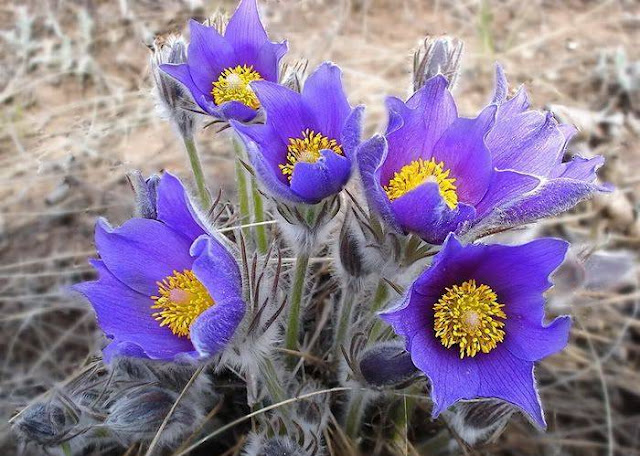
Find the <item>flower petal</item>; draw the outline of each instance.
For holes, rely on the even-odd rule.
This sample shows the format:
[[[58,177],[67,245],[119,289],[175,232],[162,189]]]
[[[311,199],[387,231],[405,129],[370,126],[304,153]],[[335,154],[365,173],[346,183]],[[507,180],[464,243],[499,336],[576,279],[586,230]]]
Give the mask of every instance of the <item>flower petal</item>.
[[[430,159],[433,148],[444,132],[457,117],[457,109],[452,96],[448,89],[448,82],[441,74],[428,80],[406,103],[407,109],[402,109],[396,101],[387,102],[391,110],[390,115],[390,123],[394,124],[396,129],[387,133],[386,137],[389,145],[389,155],[381,170],[381,181],[385,186],[396,172],[406,165],[419,158]],[[397,116],[403,117],[402,126],[398,127],[400,121]]]
[[[318,130],[314,116],[306,109],[300,94],[293,91],[278,84],[266,81],[257,81],[250,83],[266,113],[266,125],[270,126],[280,137],[285,144],[288,144],[290,138],[299,138],[305,129]]]
[[[315,204],[327,197],[340,192],[349,179],[351,172],[351,161],[346,157],[338,154],[331,150],[322,150],[320,158],[314,163],[300,162],[296,163],[292,175],[290,186],[292,191],[302,198],[307,204]]]
[[[139,346],[146,356],[156,359],[169,359],[181,353],[192,352],[194,348],[188,338],[181,338],[173,334],[168,327],[161,327],[151,314],[155,311],[150,307],[155,303],[149,296],[138,293],[121,282],[110,272],[102,261],[96,260],[91,263],[98,270],[99,276],[98,281],[79,283],[72,288],[83,294],[90,302],[95,310],[99,325],[109,338],[113,338],[126,345],[127,352],[130,352],[130,343]],[[116,347],[112,347],[109,351],[113,351]]]
[[[528,111],[506,119],[500,118],[487,136],[486,143],[493,157],[493,164],[498,169],[510,169],[540,176],[548,176],[552,169],[560,163],[564,152],[565,138],[552,115],[533,111]]]
[[[195,213],[185,189],[180,180],[170,173],[166,171],[161,178],[157,188],[157,218],[171,228],[187,237],[191,243],[201,235],[206,233],[199,219]]]
[[[558,214],[571,208],[581,201],[590,197],[597,192],[607,192],[612,191],[612,187],[573,179],[561,178],[545,180],[535,190],[525,195],[520,199],[516,199],[513,203],[502,209],[501,223],[505,226],[527,223],[542,218]]]
[[[158,288],[157,283],[173,273],[174,269],[180,271],[191,268],[192,261],[189,255],[190,240],[158,221],[147,219],[130,219],[118,228],[113,228],[103,219],[99,219],[96,225],[95,238],[97,250],[109,271],[122,282],[136,291],[148,297],[156,295]]]
[[[340,139],[345,121],[351,110],[345,94],[342,82],[342,72],[338,66],[326,61],[309,76],[304,85],[302,92],[302,99],[308,110],[315,116],[320,133],[332,139]]]
[[[449,209],[439,192],[438,184],[431,182],[426,182],[393,201],[391,205],[395,218],[405,231],[415,233],[428,243],[435,244],[441,244],[450,232],[455,232],[459,229],[462,229],[465,222],[470,222],[475,217],[475,208],[460,202],[455,209]]]
[[[216,303],[196,318],[190,329],[190,334],[193,344],[201,356],[211,356],[223,349],[232,337],[245,314],[246,305],[242,299],[242,287],[240,271],[234,258],[220,242],[208,236],[203,236],[194,243],[191,253],[195,258],[193,266],[194,273],[205,286]]]
[[[357,148],[361,142],[362,128],[362,119],[364,111],[364,106],[358,106],[351,111],[344,124],[340,137],[340,142],[345,156],[354,162]]]
[[[191,39],[188,50],[187,60],[191,76],[195,84],[208,100],[212,99],[211,92],[213,88],[212,83],[216,81],[225,68],[231,67],[237,64],[234,50],[224,37],[221,36],[214,27],[206,26],[194,20],[190,20],[189,24]]]
[[[359,146],[356,153],[361,180],[366,198],[370,209],[382,217],[382,218],[391,228],[397,232],[402,232],[402,229],[396,219],[389,200],[380,183],[381,166],[386,159],[388,151],[388,144],[385,137],[377,135]]]
[[[520,408],[539,428],[546,428],[546,422],[544,417],[540,400],[535,387],[535,381],[533,373],[533,363],[529,361],[524,361],[511,355],[507,351],[495,350],[487,354],[483,354],[482,358],[478,363],[478,367],[480,379],[480,387],[477,394],[482,397],[491,397],[504,400]]]
[[[488,189],[482,200],[476,205],[477,219],[485,219],[481,224],[492,224],[497,225],[500,221],[501,207],[508,205],[525,194],[535,189],[540,183],[540,179],[531,175],[508,170],[498,170],[494,172]]]
[[[553,322],[548,325],[541,323],[534,324],[530,321],[521,319],[516,316],[512,318],[508,316],[505,327],[505,339],[503,343],[506,348],[515,356],[520,359],[527,361],[537,361],[560,351],[566,346],[568,342],[571,323],[571,319],[567,316],[556,318]],[[544,306],[543,302],[538,305]]]
[[[241,56],[244,63],[248,64],[255,59],[260,49],[268,39],[267,34],[260,19],[257,7],[256,0],[241,0],[241,1],[226,27],[225,37],[231,44],[239,56]]]
[[[194,257],[192,269],[197,278],[203,283],[208,290],[210,295],[217,304],[230,299],[242,298],[242,281],[240,271],[237,263],[231,254],[221,242],[210,236],[203,235],[194,242],[190,253]]]
[[[493,175],[493,169],[491,156],[485,144],[484,139],[494,122],[496,108],[493,104],[482,111],[478,117],[474,119],[459,118],[452,123],[435,145],[433,151],[433,158],[438,162],[443,161],[445,169],[449,169],[452,177],[456,179],[456,191],[459,201],[472,205],[478,203],[485,194]]]
[[[279,62],[288,50],[288,43],[285,41],[281,43],[274,43],[266,41],[259,50],[254,62],[253,67],[261,76],[265,80],[273,82],[278,82],[279,66]]]
[[[253,168],[260,183],[273,197],[296,203],[303,202],[303,199],[292,191],[285,176],[277,166],[286,162],[286,149],[281,140],[269,126],[244,126],[232,121],[232,125],[243,142]]]
[[[163,64],[159,68],[185,86],[190,93],[195,103],[197,103],[203,110],[207,111],[211,97],[210,95],[205,95],[198,87],[193,80],[190,71],[188,64]]]
[[[222,303],[214,305],[201,314],[192,324],[190,330],[190,335],[193,345],[201,356],[206,357],[214,355],[220,351],[226,346],[233,336],[245,313],[245,303],[240,299],[228,299]]]

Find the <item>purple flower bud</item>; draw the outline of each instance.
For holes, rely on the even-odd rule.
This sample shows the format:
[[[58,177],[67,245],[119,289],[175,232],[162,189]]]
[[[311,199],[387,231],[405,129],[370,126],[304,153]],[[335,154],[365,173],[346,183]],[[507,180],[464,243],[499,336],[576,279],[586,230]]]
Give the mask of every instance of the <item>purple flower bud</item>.
[[[360,372],[365,381],[373,386],[380,387],[387,387],[397,385],[406,382],[418,375],[420,371],[416,368],[411,359],[411,355],[405,350],[401,343],[395,342],[382,342],[374,345],[364,350],[359,357],[359,364]]]
[[[443,36],[438,38],[432,37],[427,37],[424,41],[423,45],[414,55],[414,91],[418,90],[425,85],[426,81],[441,73],[448,81],[449,87],[453,87],[459,74],[460,61],[464,46],[462,41],[454,37]]]

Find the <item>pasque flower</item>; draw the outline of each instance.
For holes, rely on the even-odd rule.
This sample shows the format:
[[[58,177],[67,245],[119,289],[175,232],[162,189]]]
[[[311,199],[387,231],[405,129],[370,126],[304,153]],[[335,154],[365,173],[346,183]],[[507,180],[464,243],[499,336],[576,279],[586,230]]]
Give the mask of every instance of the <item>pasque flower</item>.
[[[250,82],[261,80],[278,82],[279,62],[287,50],[287,42],[277,43],[270,42],[258,14],[256,0],[242,0],[227,26],[223,37],[214,27],[204,25],[192,19],[189,24],[191,37],[186,63],[175,65],[168,64],[162,65],[161,69],[185,85],[190,92],[195,102],[207,113],[217,118],[227,120],[232,118],[241,121],[249,121],[254,118],[260,104],[250,86]]]
[[[456,105],[447,87],[447,80],[441,75],[432,78],[405,103],[391,96],[387,101],[389,121],[385,136],[376,136],[361,145],[357,154],[362,181],[370,207],[398,232],[414,232],[430,243],[441,244],[449,232],[461,233],[473,227],[508,226],[527,222],[566,210],[595,192],[609,190],[596,182],[596,171],[603,163],[602,156],[587,160],[577,156],[566,164],[562,161],[567,144],[575,129],[566,125],[559,125],[551,114],[527,110],[528,104],[524,89],[507,101],[504,76],[499,68],[496,93],[493,102],[475,118],[462,118],[458,116]]]
[[[96,312],[99,326],[112,341],[104,350],[104,356],[107,361],[114,356],[128,356],[158,359],[172,359],[183,356],[195,358],[213,355],[223,349],[245,314],[245,304],[242,299],[241,275],[234,257],[209,231],[198,218],[180,181],[166,172],[159,181],[151,180],[155,189],[149,193],[155,200],[155,209],[146,212],[155,214],[155,218],[132,218],[117,228],[113,228],[102,218],[96,225],[95,240],[100,259],[90,261],[100,275],[97,280],[73,286],[89,300]]]
[[[486,397],[496,398],[512,403],[521,409],[541,428],[545,423],[533,373],[534,362],[562,349],[567,343],[570,324],[570,317],[559,317],[548,325],[544,323],[544,293],[551,285],[548,277],[563,261],[568,245],[565,241],[545,238],[519,246],[489,245],[463,245],[451,234],[431,266],[414,282],[402,301],[395,307],[381,314],[382,318],[392,325],[395,332],[404,337],[413,362],[430,380],[434,417],[459,400]]]
[[[267,115],[265,125],[246,125],[231,121],[233,127],[242,137],[259,180],[275,198],[296,203],[314,204],[340,191],[348,180],[351,174],[354,152],[360,140],[361,121],[363,108],[359,107],[352,109],[348,102],[342,85],[340,68],[326,61],[305,82],[302,92],[298,93],[279,85],[264,81],[255,82],[251,85]]]

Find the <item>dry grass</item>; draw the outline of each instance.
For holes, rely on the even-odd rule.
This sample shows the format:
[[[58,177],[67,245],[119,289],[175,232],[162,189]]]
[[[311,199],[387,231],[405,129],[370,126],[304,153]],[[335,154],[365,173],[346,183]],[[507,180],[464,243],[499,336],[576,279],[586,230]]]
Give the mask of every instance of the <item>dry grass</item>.
[[[96,350],[99,342],[91,310],[83,303],[70,299],[64,288],[90,275],[86,259],[93,254],[92,229],[97,214],[118,222],[124,220],[133,208],[124,173],[135,167],[147,174],[167,168],[188,179],[187,163],[181,146],[165,123],[157,119],[149,94],[148,51],[145,46],[156,34],[179,30],[189,16],[201,17],[215,10],[220,2],[132,1],[26,1],[1,4],[0,127],[0,353],[0,446],[11,449],[14,444],[5,420],[30,400],[64,380]],[[409,85],[412,51],[426,34],[454,34],[465,41],[464,72],[456,92],[462,111],[471,114],[490,98],[493,61],[501,61],[513,84],[526,83],[536,107],[561,105],[574,110],[569,117],[584,128],[575,149],[587,154],[604,153],[610,160],[605,174],[620,190],[619,194],[581,206],[578,211],[541,225],[540,230],[564,236],[588,249],[630,250],[634,256],[632,278],[637,276],[636,252],[640,238],[635,212],[638,184],[640,108],[621,95],[615,79],[599,83],[596,68],[600,55],[623,47],[631,60],[640,58],[640,5],[630,1],[456,1],[383,0],[299,1],[264,1],[264,14],[273,38],[290,40],[290,58],[309,58],[312,66],[329,58],[343,67],[352,103],[366,103],[368,132],[374,131],[384,120],[383,95],[406,95]],[[551,428],[547,434],[534,433],[529,425],[516,421],[494,445],[469,454],[640,454],[640,322],[634,311],[638,294],[632,285],[578,291],[572,296],[555,296],[556,311],[570,311],[576,320],[569,348],[537,368]],[[225,197],[233,200],[232,159],[226,143],[205,130],[200,137],[210,186],[223,189]]]

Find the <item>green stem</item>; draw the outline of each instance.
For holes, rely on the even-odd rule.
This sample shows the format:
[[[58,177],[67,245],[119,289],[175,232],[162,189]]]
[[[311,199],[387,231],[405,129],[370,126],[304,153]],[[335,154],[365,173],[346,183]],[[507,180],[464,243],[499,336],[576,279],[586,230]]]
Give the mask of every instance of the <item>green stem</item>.
[[[187,152],[197,188],[202,207],[205,211],[209,210],[211,203],[211,198],[206,185],[202,166],[197,149],[195,140],[193,136],[186,137],[183,137],[185,147]]]
[[[367,403],[364,392],[355,389],[350,396],[347,407],[347,413],[345,417],[345,432],[348,437],[355,442],[360,432],[362,420]]]
[[[340,302],[339,315],[339,319],[337,323],[337,328],[334,335],[334,360],[340,359],[341,351],[341,346],[344,344],[349,327],[350,327],[353,313],[353,307],[356,293],[348,286],[346,286],[343,291]]]
[[[302,252],[297,255],[292,288],[291,297],[289,305],[289,309],[288,322],[286,330],[285,343],[286,348],[290,350],[298,350],[298,338],[300,317],[305,280],[309,261],[309,252]]]
[[[374,313],[382,309],[387,299],[388,295],[388,291],[387,286],[383,279],[380,279],[376,291],[374,295],[373,302],[371,308]],[[384,327],[384,324],[381,319],[377,318],[374,323],[369,334],[369,341],[374,342],[379,334],[381,333]]]
[[[403,452],[406,454],[408,428],[410,424],[411,418],[416,408],[417,404],[416,399],[410,394],[405,396],[396,404],[392,413],[394,426],[393,429],[392,443],[399,452]],[[414,392],[410,388],[409,393]]]
[[[240,216],[241,220],[240,221],[241,225],[245,225],[250,221],[249,206],[249,196],[248,192],[246,172],[241,160],[243,156],[244,150],[238,138],[234,136],[233,139],[233,144],[236,155],[235,170],[236,174],[238,198],[239,202]],[[249,235],[249,228],[244,228],[242,229],[245,239],[248,239]]]
[[[266,226],[259,224],[265,220],[262,196],[259,191],[256,179],[253,177],[251,178],[254,216],[253,220],[256,224],[255,229],[257,247],[260,253],[265,254],[268,248],[268,242],[266,228]]]
[[[265,382],[265,384],[273,403],[281,402],[286,399],[283,389],[275,368],[271,359],[265,357],[262,361],[262,376]]]

